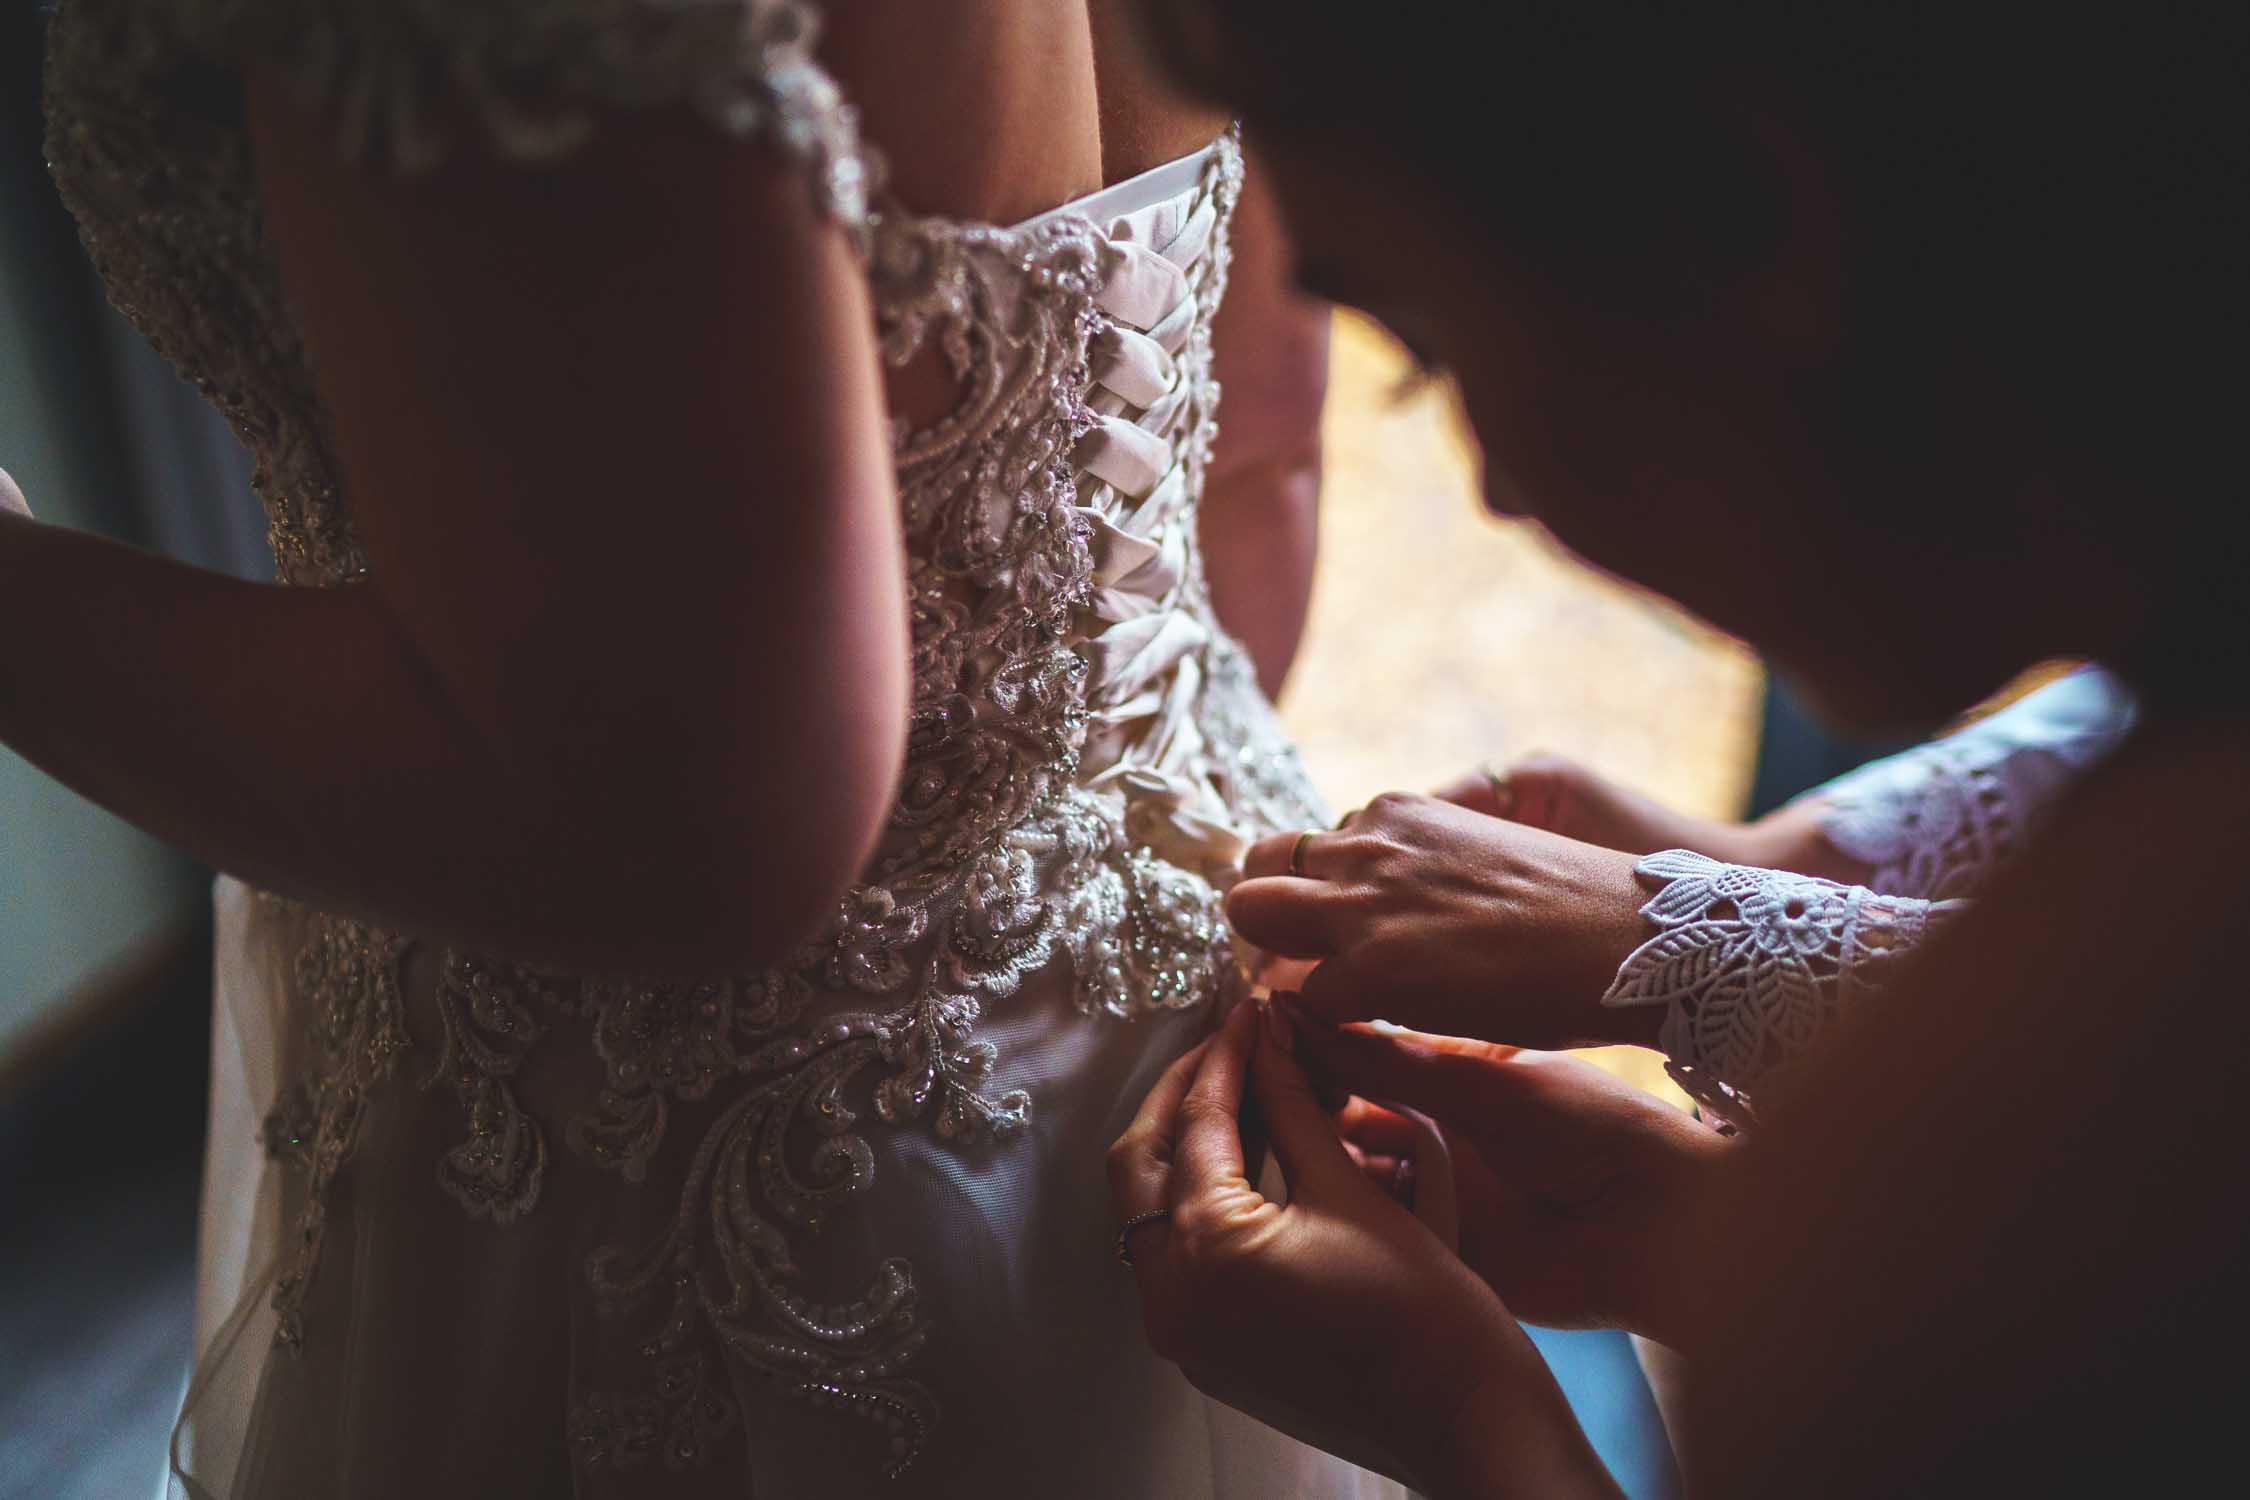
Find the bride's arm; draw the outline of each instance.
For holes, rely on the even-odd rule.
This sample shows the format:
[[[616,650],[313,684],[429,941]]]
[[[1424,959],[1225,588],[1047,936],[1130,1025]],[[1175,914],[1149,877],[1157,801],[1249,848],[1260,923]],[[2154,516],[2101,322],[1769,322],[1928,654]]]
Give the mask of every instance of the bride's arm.
[[[735,144],[681,120],[621,119],[566,164],[530,171],[467,158],[411,184],[337,165],[318,125],[263,88],[254,92],[255,145],[268,222],[313,360],[373,576],[353,588],[315,591],[248,586],[12,516],[0,516],[0,737],[70,785],[223,869],[376,921],[588,966],[669,969],[757,964],[804,936],[868,852],[893,786],[905,720],[903,572],[868,306],[844,233],[817,214],[803,169],[759,143]]]
[[[1213,327],[1214,370],[1222,386],[1219,431],[1201,510],[1200,537],[1215,608],[1223,624],[1244,643],[1256,663],[1261,686],[1269,697],[1277,695],[1293,661],[1306,622],[1317,543],[1321,465],[1320,424],[1327,379],[1329,307],[1295,290],[1283,228],[1253,158],[1232,226],[1233,257],[1227,292]]]

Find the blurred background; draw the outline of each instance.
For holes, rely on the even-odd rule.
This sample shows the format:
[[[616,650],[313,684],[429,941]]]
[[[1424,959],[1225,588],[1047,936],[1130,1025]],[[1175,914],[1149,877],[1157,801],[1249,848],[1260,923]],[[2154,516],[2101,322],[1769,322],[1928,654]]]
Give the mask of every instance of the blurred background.
[[[208,1016],[208,874],[0,752],[0,1500],[139,1500],[153,1492],[187,1357]],[[1389,787],[1428,788],[1474,766],[1544,749],[1563,752],[1684,808],[1721,816],[1763,810],[1878,748],[1834,743],[1813,729],[1746,650],[1656,601],[1587,571],[1531,527],[1493,522],[1477,509],[1475,462],[1443,385],[1410,386],[1407,358],[1373,325],[1339,318],[1330,399],[1323,545],[1311,626],[1282,709],[1331,803],[1346,809]],[[41,163],[36,6],[0,2],[0,457],[46,520],[97,531],[248,578],[266,576],[262,520],[249,494],[247,462],[223,427],[103,301]],[[1608,1065],[1661,1089],[1645,1054],[1614,1053]]]
[[[62,789],[0,748],[0,1496],[8,1500],[145,1500],[153,1494],[187,1359],[209,1003],[208,873]],[[263,521],[247,491],[248,464],[229,433],[104,302],[43,168],[38,84],[43,32],[36,4],[0,0],[0,457],[48,521],[92,530],[247,577],[264,576]]]

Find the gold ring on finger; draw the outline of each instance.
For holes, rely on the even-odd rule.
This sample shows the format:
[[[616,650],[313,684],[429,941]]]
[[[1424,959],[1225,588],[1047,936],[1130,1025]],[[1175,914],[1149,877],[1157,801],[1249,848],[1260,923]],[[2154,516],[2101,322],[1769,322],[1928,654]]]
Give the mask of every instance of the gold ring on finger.
[[[1167,1207],[1147,1211],[1133,1216],[1124,1221],[1118,1230],[1113,1249],[1114,1256],[1119,1263],[1129,1268],[1136,1264],[1130,1240],[1133,1231],[1148,1224],[1163,1221],[1170,1216],[1171,1210]]]
[[[1309,843],[1319,830],[1307,829],[1299,834],[1292,847],[1288,867],[1290,875],[1297,878],[1306,878],[1304,859]]]

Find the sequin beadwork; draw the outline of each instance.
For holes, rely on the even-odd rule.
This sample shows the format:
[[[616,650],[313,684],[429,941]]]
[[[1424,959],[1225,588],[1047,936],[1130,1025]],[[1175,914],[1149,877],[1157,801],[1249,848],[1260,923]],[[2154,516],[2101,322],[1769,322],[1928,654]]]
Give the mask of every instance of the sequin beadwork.
[[[1084,1025],[1211,1003],[1241,983],[1217,901],[1247,835],[1324,819],[1236,647],[1213,620],[1193,532],[1215,421],[1209,322],[1223,291],[1241,158],[1230,139],[1207,151],[1170,210],[1129,233],[1066,211],[1008,230],[886,210],[850,110],[814,60],[812,12],[787,0],[577,0],[468,6],[429,0],[66,0],[52,31],[49,156],[115,302],[221,408],[253,453],[282,583],[341,587],[368,571],[301,347],[262,236],[232,70],[251,56],[280,66],[331,108],[345,153],[407,173],[449,149],[423,92],[439,72],[470,88],[469,121],[502,155],[553,158],[587,137],[603,110],[684,101],[720,130],[767,139],[803,162],[815,197],[862,245],[884,359],[896,365],[937,350],[963,393],[944,420],[893,437],[909,567],[913,696],[907,762],[881,850],[815,942],[771,973],[686,980],[561,974],[304,912],[294,986],[311,1023],[309,1058],[268,1122],[270,1149],[303,1170],[302,1207],[274,1296],[285,1345],[321,1338],[308,1309],[333,1184],[348,1170],[364,1115],[386,1090],[420,1087],[452,1100],[458,1129],[433,1170],[467,1215],[525,1233],[563,1154],[674,1205],[660,1232],[595,1247],[583,1269],[593,1303],[634,1332],[637,1365],[578,1393],[566,1425],[577,1461],[598,1469],[706,1463],[743,1417],[722,1364],[758,1372],[777,1390],[867,1419],[893,1473],[911,1462],[940,1418],[942,1375],[921,1367],[930,1314],[912,1263],[894,1255],[846,1270],[859,1290],[841,1305],[816,1302],[803,1282],[825,1219],[877,1188],[871,1131],[921,1129],[961,1152],[1007,1150],[1039,1108],[980,1032],[980,1020],[1051,970]],[[600,1085],[561,1112],[531,1107],[532,1082],[565,1051],[597,1070]],[[693,1151],[664,1151],[692,1115]]]

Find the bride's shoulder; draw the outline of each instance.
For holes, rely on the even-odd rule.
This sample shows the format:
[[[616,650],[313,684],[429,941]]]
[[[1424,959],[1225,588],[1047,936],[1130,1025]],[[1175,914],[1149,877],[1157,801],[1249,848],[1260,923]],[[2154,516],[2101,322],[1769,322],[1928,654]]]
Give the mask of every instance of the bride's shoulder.
[[[510,160],[533,162],[564,157],[589,140],[606,110],[679,108],[732,137],[764,136],[823,167],[825,193],[843,218],[856,218],[865,195],[850,106],[818,60],[819,8],[802,0],[61,0],[53,23],[56,51],[161,64],[195,61],[272,79],[330,128],[343,158],[410,175],[431,169],[467,146]]]

